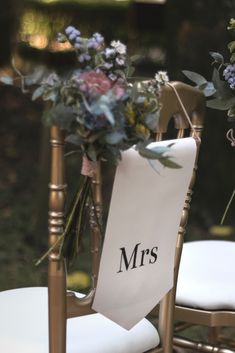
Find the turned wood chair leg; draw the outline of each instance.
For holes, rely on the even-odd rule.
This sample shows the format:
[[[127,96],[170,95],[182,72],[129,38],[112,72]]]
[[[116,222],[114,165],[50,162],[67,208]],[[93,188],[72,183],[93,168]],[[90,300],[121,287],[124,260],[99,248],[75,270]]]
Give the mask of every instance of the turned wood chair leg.
[[[194,352],[195,351],[206,353],[235,353],[235,350],[215,346],[210,344],[206,344],[199,342],[197,342],[179,337],[174,337],[173,340],[173,346],[175,347],[179,347],[184,348],[190,350]]]

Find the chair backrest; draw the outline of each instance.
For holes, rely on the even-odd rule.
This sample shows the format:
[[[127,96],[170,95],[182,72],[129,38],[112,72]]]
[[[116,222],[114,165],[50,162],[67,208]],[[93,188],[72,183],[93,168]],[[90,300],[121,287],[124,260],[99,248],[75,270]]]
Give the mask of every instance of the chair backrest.
[[[96,221],[92,218],[97,216],[91,213],[92,238],[92,288],[88,294],[83,298],[77,298],[71,292],[67,294],[66,287],[66,268],[65,261],[59,257],[59,244],[49,255],[48,279],[49,301],[49,323],[50,353],[66,353],[66,318],[89,314],[94,312],[91,308],[97,282],[100,252],[99,248],[100,240],[100,231]],[[203,94],[196,89],[182,83],[174,82],[169,86],[164,86],[161,97],[162,108],[156,135],[156,140],[162,140],[167,130],[169,122],[173,116],[177,132],[177,138],[181,138],[185,136],[185,131],[189,129],[189,135],[196,138],[200,137],[202,129],[205,104]],[[49,246],[54,245],[62,234],[64,229],[64,208],[66,196],[65,170],[64,159],[64,134],[58,127],[51,127],[51,178],[49,186],[50,193],[49,200]],[[166,302],[162,301],[160,313],[160,333],[167,351],[169,344],[167,345],[171,332],[169,321],[172,322],[173,304],[173,295],[170,301],[170,308],[167,308]],[[190,201],[195,178],[196,164],[185,203],[179,230],[179,238],[177,243],[176,262],[176,274],[177,274],[184,233],[187,220]],[[92,184],[96,210],[99,216],[102,205],[100,165],[97,167],[96,173],[92,180]],[[179,101],[180,97],[192,121],[193,129],[191,128]],[[178,93],[179,97],[176,96],[175,88]],[[197,145],[199,151],[199,142]]]

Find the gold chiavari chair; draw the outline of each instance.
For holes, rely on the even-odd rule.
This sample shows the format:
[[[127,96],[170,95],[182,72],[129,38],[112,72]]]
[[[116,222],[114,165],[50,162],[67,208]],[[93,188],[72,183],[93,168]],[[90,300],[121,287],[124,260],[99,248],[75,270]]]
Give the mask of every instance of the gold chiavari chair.
[[[49,256],[48,275],[48,287],[23,288],[0,292],[0,351],[4,353],[114,353],[154,353],[159,352],[170,353],[172,349],[172,342],[175,286],[180,255],[187,219],[196,170],[195,166],[180,222],[176,253],[175,281],[173,289],[164,297],[160,304],[158,330],[146,319],[142,320],[129,331],[124,329],[101,315],[94,312],[91,306],[96,288],[99,263],[99,257],[100,231],[97,222],[91,222],[92,228],[92,288],[86,296],[66,291],[66,272],[65,261],[60,257],[56,246]],[[162,140],[167,130],[169,122],[173,116],[178,138],[183,138],[186,130],[192,136],[198,139],[201,135],[205,104],[203,95],[196,89],[179,82],[173,82],[164,88],[161,96],[162,108],[156,135],[156,140]],[[51,127],[51,172],[49,204],[49,242],[50,246],[54,244],[63,232],[64,226],[64,209],[66,192],[64,156],[64,134],[58,127]],[[101,215],[101,175],[99,166],[92,180],[93,193],[95,202],[96,214]],[[190,125],[186,117],[184,107],[191,119]],[[198,155],[200,142],[196,148]]]
[[[175,331],[174,344],[176,348],[179,347],[193,351],[226,353],[235,351],[234,329],[235,325],[235,286],[234,282],[235,254],[235,244],[233,241],[211,240],[202,240],[184,243],[178,279],[175,312],[175,318],[177,322]],[[193,340],[188,338],[191,329],[194,328],[194,335],[198,338]]]

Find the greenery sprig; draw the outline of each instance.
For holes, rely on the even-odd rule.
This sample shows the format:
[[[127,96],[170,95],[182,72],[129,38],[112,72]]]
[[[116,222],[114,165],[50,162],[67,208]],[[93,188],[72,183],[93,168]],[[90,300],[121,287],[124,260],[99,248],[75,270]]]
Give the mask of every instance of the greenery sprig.
[[[211,81],[209,81],[201,75],[195,72],[187,71],[182,71],[190,80],[194,82],[199,89],[202,90],[206,97],[212,98],[207,101],[207,106],[210,108],[227,111],[228,118],[231,122],[235,120],[235,39],[227,44],[230,55],[229,61],[227,63],[221,53],[215,52],[209,52],[213,60],[212,64],[214,67],[212,75]],[[228,26],[228,30],[235,31],[235,20],[231,19]]]

